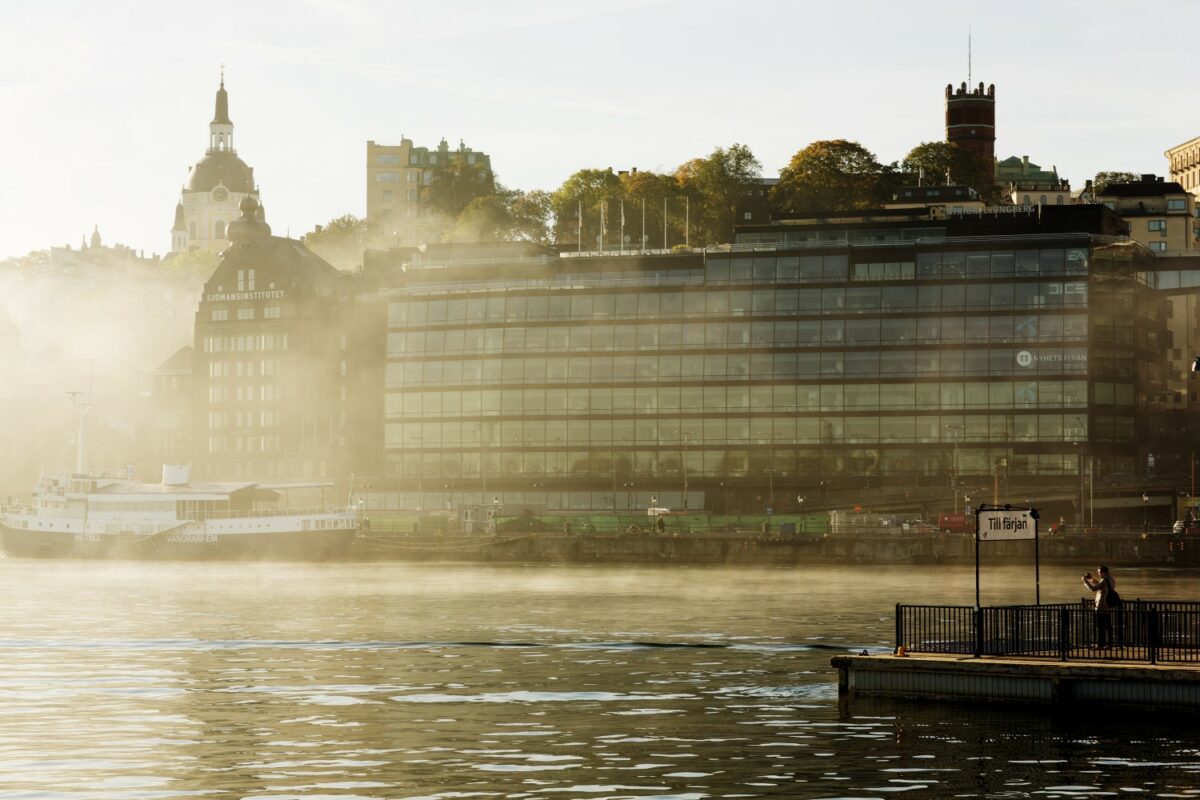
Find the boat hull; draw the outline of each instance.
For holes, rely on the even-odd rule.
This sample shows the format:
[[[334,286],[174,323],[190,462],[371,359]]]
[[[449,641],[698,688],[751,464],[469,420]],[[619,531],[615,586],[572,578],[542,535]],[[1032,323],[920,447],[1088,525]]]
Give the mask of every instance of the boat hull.
[[[122,532],[84,535],[70,532],[16,529],[0,524],[0,539],[5,553],[11,557],[146,559],[150,560],[309,561],[339,560],[347,558],[357,532],[353,529],[227,533],[167,533],[145,536]]]

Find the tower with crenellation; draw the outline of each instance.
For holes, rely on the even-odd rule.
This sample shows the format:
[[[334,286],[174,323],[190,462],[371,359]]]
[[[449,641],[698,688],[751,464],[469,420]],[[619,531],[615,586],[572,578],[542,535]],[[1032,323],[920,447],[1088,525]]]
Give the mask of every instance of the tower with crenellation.
[[[985,87],[981,81],[976,88],[969,88],[965,81],[956,89],[948,83],[945,90],[946,118],[946,140],[974,154],[979,158],[988,178],[987,185],[991,186],[994,180],[995,106],[995,84]]]

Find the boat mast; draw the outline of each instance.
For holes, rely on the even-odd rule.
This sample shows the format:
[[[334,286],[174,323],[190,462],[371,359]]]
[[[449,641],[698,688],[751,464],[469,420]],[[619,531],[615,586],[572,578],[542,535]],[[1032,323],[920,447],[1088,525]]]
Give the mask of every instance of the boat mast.
[[[82,401],[83,392],[66,392],[73,406],[79,409],[79,418],[77,438],[76,474],[81,475],[85,473],[85,435],[86,431],[85,416],[91,404]]]

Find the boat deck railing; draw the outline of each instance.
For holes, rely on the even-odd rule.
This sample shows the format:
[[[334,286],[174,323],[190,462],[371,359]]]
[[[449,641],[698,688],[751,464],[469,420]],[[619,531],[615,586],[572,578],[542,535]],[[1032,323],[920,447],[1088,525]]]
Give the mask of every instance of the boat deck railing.
[[[270,508],[227,510],[195,511],[181,518],[180,522],[191,521],[218,520],[291,516],[334,516],[357,515],[359,510],[351,507],[308,507],[306,508]],[[110,519],[117,521],[127,520],[146,516],[135,512],[109,512],[92,508],[89,512],[89,519],[97,520]],[[0,504],[0,513],[19,515],[35,515],[37,511],[33,506],[14,504]]]
[[[1096,611],[1092,598],[1082,598],[1078,603],[979,607],[939,605],[896,605],[896,648],[907,654],[936,654],[983,657],[1013,657],[1055,660],[1110,661],[1187,664],[1200,664],[1200,601],[1129,600],[1110,610]]]

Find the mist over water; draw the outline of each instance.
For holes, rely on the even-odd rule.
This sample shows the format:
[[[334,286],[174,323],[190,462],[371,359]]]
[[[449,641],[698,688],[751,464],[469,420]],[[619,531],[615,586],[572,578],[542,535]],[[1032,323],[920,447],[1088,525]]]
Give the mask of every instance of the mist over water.
[[[152,464],[147,430],[154,417],[148,395],[153,371],[179,348],[191,344],[194,316],[204,278],[164,267],[122,263],[106,268],[74,269],[68,266],[0,264],[0,499],[8,495],[27,496],[40,468],[75,464],[74,433],[78,425],[77,411],[68,403],[67,392],[78,392],[93,405],[88,415],[88,462],[92,468],[116,470],[133,463],[141,477],[153,476],[158,465]]]
[[[585,797],[632,798],[781,797],[1061,797],[1116,793],[1185,796],[1198,781],[1200,736],[1189,722],[1083,713],[1069,718],[1033,711],[870,703],[839,707],[830,656],[842,652],[891,650],[894,600],[969,603],[973,595],[973,569],[807,568],[792,570],[405,565],[294,566],[46,563],[0,560],[0,798],[168,798],[197,796],[274,798]],[[1184,597],[1194,579],[1185,573],[1116,571],[1127,597]],[[1013,567],[984,574],[985,602],[1032,583],[1032,570]],[[1043,569],[1043,600],[1078,598],[1078,569]]]

